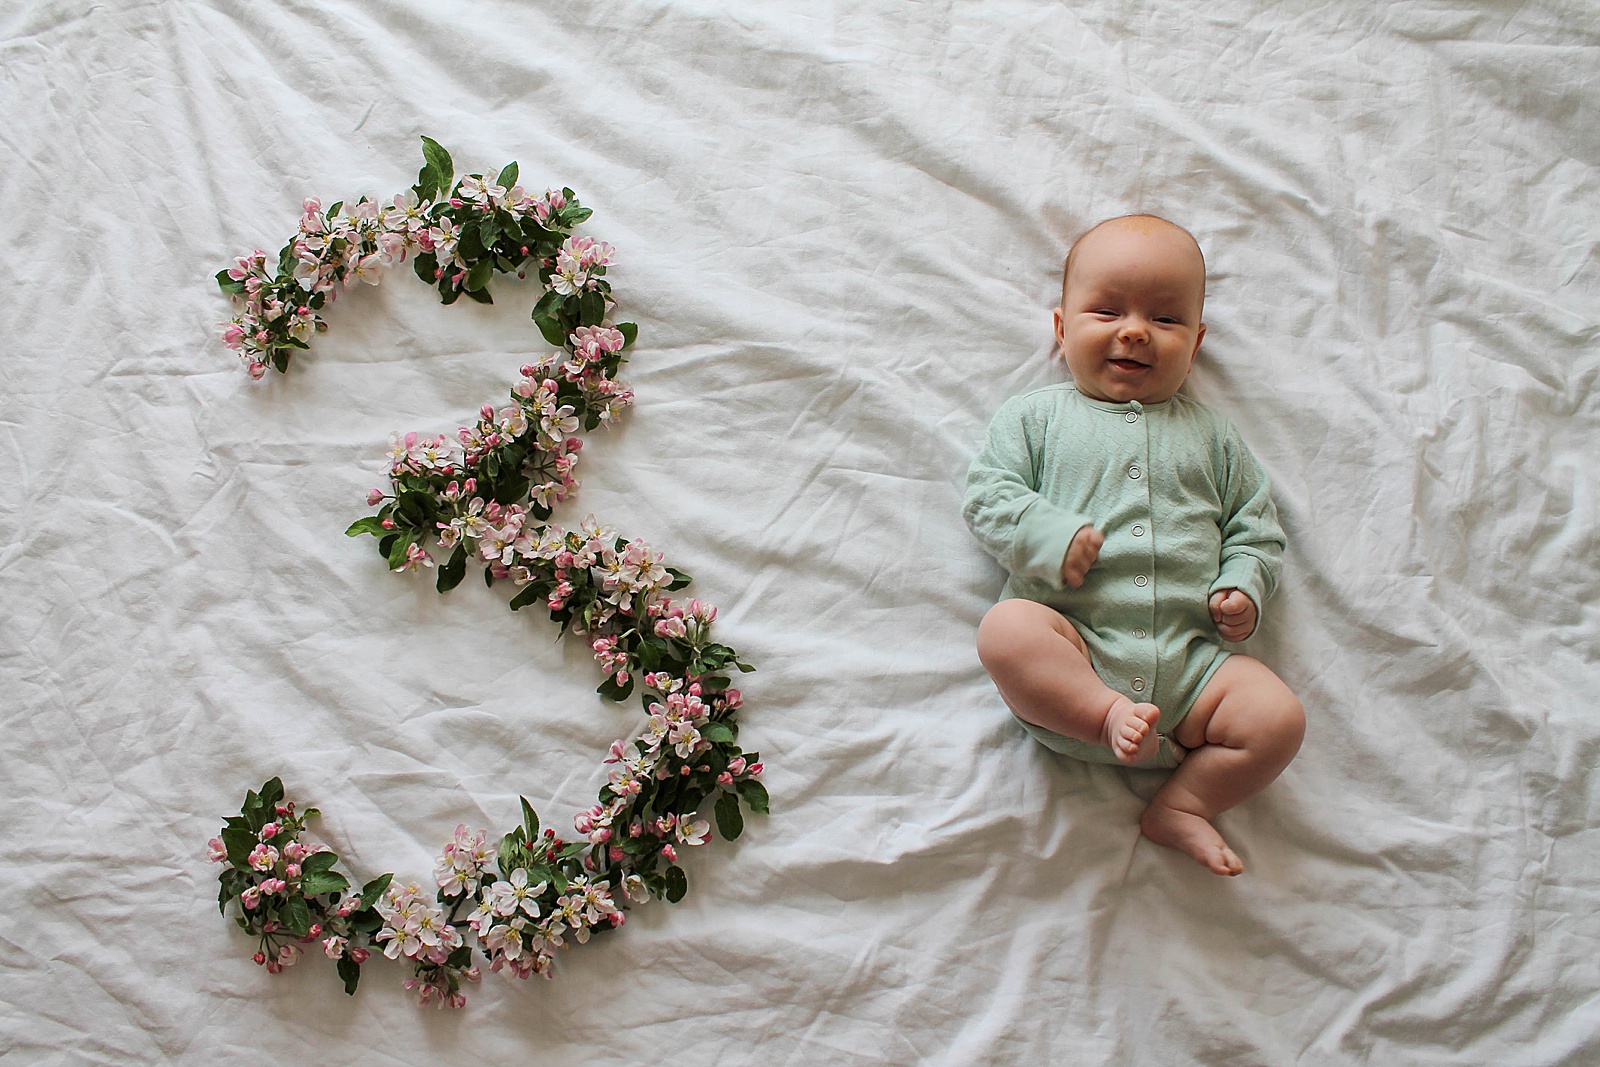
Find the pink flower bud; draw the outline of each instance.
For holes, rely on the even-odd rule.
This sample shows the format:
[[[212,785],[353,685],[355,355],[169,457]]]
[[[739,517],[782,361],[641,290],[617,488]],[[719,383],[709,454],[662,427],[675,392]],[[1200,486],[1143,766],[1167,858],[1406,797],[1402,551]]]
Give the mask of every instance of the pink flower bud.
[[[761,774],[764,769],[764,765],[761,763],[754,763],[748,769],[748,775],[753,777]]]
[[[488,421],[493,421],[495,414],[493,406],[489,404],[484,404],[480,409],[479,413],[481,418]]]
[[[360,948],[350,948],[347,954],[355,963],[360,964],[365,962],[369,957],[370,953],[366,949]]]
[[[743,756],[739,756],[729,762],[728,769],[729,773],[735,776],[741,775],[745,770],[747,762]]]
[[[385,495],[380,489],[372,488],[367,495],[366,500],[368,506],[375,506],[383,500]]]
[[[449,204],[454,208],[460,208],[464,206],[464,201],[456,197],[451,197],[449,200]]]
[[[313,923],[309,928],[306,940],[310,940],[315,939],[321,935],[322,929],[321,925],[317,923]]]
[[[670,862],[676,862],[678,858],[676,851],[672,845],[668,844],[663,846],[662,851],[662,855]]]
[[[536,368],[531,365],[523,365],[520,369],[521,376],[532,377],[536,372]]]
[[[269,822],[262,827],[259,836],[262,841],[266,841],[271,839],[279,833],[281,828],[277,822]]]
[[[680,768],[680,776],[687,776],[691,773],[691,769],[686,765]]]
[[[733,775],[727,771],[723,771],[717,777],[717,781],[719,785],[727,786],[733,782]]]
[[[266,962],[266,957],[264,953],[258,950],[252,957],[252,960],[258,965],[264,965]]]
[[[301,868],[299,864],[295,863],[290,863],[286,865],[285,874],[287,878],[298,878],[301,872]]]
[[[608,851],[608,857],[614,863],[620,863],[623,859],[625,854],[623,849],[619,846],[613,844]]]
[[[383,529],[390,530],[394,530],[395,525],[392,519],[383,519],[380,524]]]

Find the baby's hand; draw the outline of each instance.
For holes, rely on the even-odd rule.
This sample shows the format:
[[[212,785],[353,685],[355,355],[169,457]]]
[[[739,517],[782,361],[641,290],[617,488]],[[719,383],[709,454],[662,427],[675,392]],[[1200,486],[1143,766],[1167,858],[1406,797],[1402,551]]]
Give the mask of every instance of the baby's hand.
[[[1077,589],[1083,585],[1087,572],[1097,559],[1100,550],[1104,543],[1104,535],[1092,526],[1084,526],[1078,530],[1071,542],[1063,560],[1061,575],[1065,583],[1071,588]]]
[[[1251,635],[1258,621],[1258,610],[1251,598],[1238,589],[1227,589],[1214,592],[1209,599],[1209,610],[1221,636],[1231,642],[1243,641]]]

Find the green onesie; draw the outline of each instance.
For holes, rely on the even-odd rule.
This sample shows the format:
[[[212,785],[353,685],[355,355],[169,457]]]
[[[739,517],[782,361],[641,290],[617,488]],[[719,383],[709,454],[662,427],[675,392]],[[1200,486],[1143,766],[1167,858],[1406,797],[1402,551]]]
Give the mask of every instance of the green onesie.
[[[1181,394],[1150,405],[1095,400],[1064,384],[1035,390],[1004,403],[989,427],[986,444],[970,465],[963,513],[975,536],[1010,574],[1001,597],[1034,600],[1061,611],[1083,637],[1099,677],[1116,692],[1161,708],[1157,732],[1170,736],[1228,654],[1209,614],[1208,597],[1217,590],[1238,588],[1261,608],[1276,586],[1285,544],[1264,472],[1229,420]],[[1067,548],[1077,531],[1088,524],[1102,532],[1105,543],[1080,589],[1066,588],[1060,573]],[[1030,733],[1052,750],[1093,762],[1118,763],[1109,749],[1024,723]],[[1164,740],[1156,766],[1175,766],[1173,746]]]

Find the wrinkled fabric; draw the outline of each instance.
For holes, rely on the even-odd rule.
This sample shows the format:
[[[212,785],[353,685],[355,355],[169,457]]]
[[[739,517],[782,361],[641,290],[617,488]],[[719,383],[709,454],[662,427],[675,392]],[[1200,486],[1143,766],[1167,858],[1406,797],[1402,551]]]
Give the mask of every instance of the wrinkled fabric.
[[[511,3],[38,0],[0,10],[0,485],[0,915],[0,1047],[19,1063],[538,1062],[746,1064],[1585,1064],[1600,1061],[1599,653],[1600,97],[1599,31],[1586,0],[1361,5],[1007,0]],[[607,744],[641,725],[639,706],[603,703],[589,653],[472,579],[444,597],[343,534],[381,476],[391,431],[452,432],[546,349],[529,319],[536,283],[497,278],[493,305],[442,306],[406,265],[340,298],[288,375],[252,384],[217,336],[231,309],[211,278],[235,256],[286,242],[305,199],[388,198],[415,181],[423,133],[448,146],[461,174],[518,160],[526,187],[569,186],[595,214],[582,231],[614,245],[618,316],[640,324],[625,377],[639,397],[619,428],[590,435],[563,523],[592,513],[695,577],[687,592],[719,606],[717,634],[751,663],[740,743],[761,753],[774,814],[686,856],[689,896],[632,910],[626,928],[560,957],[552,983],[485,975],[462,1015],[415,1008],[398,965],[375,959],[350,999],[319,954],[274,978],[248,961],[254,946],[218,914],[205,843],[250,788],[279,773],[357,879],[388,870],[423,883],[455,825],[509,830],[522,793],[559,829],[594,801]],[[960,519],[963,476],[988,419],[1006,398],[1065,379],[1049,329],[1065,248],[1093,221],[1134,210],[1164,214],[1194,231],[1209,259],[1208,332],[1188,391],[1235,423],[1268,473],[1289,546],[1266,626],[1245,647],[1284,677],[1309,710],[1306,747],[1278,783],[1219,822],[1249,870],[1227,881],[1137,837],[1136,817],[1161,776],[1055,758],[1018,731],[975,657],[973,633],[1004,579]]]

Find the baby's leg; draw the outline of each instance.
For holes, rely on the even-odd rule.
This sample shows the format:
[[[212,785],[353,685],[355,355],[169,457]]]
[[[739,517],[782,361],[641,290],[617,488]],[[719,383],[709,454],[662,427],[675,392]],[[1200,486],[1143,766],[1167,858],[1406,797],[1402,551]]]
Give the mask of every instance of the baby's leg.
[[[1093,671],[1086,644],[1071,624],[1055,610],[1030,600],[1004,600],[987,613],[978,632],[978,655],[1010,708],[1027,722],[1075,739],[1107,746],[1122,763],[1139,763],[1154,757],[1159,743],[1154,726],[1161,712],[1152,704],[1137,704],[1106,686]]]
[[[1299,749],[1305,729],[1304,712],[1298,700],[1282,681],[1259,661],[1236,654],[1225,661],[1204,688],[1193,709],[1174,732],[1174,739],[1192,750],[1154,798],[1141,819],[1141,831],[1154,842],[1183,851],[1219,875],[1237,875],[1244,869],[1241,861],[1211,824],[1211,819],[1261,791],[1279,775]]]

